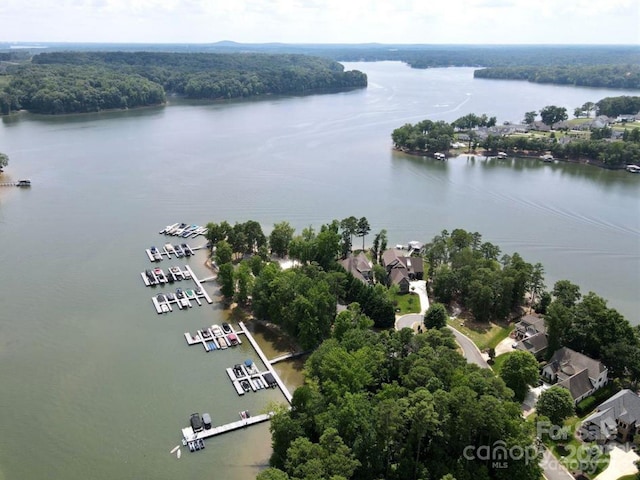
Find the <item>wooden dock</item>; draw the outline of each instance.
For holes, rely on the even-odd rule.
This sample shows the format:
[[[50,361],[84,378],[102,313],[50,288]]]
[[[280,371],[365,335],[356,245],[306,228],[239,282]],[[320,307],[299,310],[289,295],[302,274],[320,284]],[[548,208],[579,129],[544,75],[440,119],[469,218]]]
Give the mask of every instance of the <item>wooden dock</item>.
[[[211,429],[201,431],[196,433],[191,427],[184,428],[182,429],[183,443],[186,446],[187,442],[199,439],[204,439],[223,434],[232,431],[267,421],[273,416],[273,412],[270,413],[253,416],[223,425],[211,428]]]
[[[283,394],[287,400],[290,405],[292,402],[292,396],[282,381],[277,373],[274,369],[270,361],[266,357],[264,353],[251,334],[246,328],[243,322],[239,322],[239,326],[242,331],[239,333],[244,333],[249,341],[252,345],[258,355],[269,371],[273,376]]]

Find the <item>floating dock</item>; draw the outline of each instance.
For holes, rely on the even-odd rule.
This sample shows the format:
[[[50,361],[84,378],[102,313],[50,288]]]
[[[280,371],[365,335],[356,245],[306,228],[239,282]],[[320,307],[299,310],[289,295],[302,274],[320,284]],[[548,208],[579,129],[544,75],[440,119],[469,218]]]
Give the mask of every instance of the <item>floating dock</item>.
[[[225,349],[229,347],[233,347],[242,343],[237,331],[235,331],[231,325],[231,333],[219,335],[216,335],[213,331],[215,327],[221,328],[215,324],[210,327],[208,327],[198,330],[194,335],[185,331],[184,336],[189,346],[190,345],[202,344],[206,352],[219,349]],[[214,344],[216,348],[211,348],[210,343]]]
[[[206,245],[203,245],[192,247],[186,243],[178,245],[179,244],[173,245],[168,243],[161,247],[151,247],[144,250],[148,258],[152,262],[159,262],[166,258],[170,259],[174,257],[177,259],[182,258],[188,258],[194,255],[196,251],[206,248]]]
[[[208,230],[206,227],[193,224],[193,225],[182,223],[175,223],[167,226],[158,233],[162,234],[176,236],[184,238],[194,238],[200,235],[205,235]]]
[[[167,294],[162,293],[166,299],[165,301],[158,301],[157,295],[152,297],[152,301],[158,314],[167,313],[173,311],[172,304],[180,309],[187,309],[193,306],[191,302],[195,302],[201,307],[203,298],[210,305],[213,301],[204,288],[189,266],[186,264],[184,270],[172,266],[167,273],[175,279],[192,279],[196,286],[196,290],[181,288],[183,294],[183,298],[178,298],[175,294],[173,300],[166,298]],[[168,282],[167,274],[163,272],[159,278],[152,269],[152,276],[156,283],[152,283],[150,279],[145,272],[141,272],[142,279],[146,286],[159,285],[166,285]],[[166,304],[169,307],[168,310],[162,306]],[[236,334],[236,339],[241,343],[239,339]],[[229,340],[229,344],[233,343]]]

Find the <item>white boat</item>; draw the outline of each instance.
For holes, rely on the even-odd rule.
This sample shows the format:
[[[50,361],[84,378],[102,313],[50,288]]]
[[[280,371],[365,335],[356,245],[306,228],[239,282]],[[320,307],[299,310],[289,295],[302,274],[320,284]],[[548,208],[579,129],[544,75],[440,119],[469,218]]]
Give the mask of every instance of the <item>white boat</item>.
[[[225,334],[224,333],[222,329],[219,325],[215,324],[211,326],[211,329],[212,333],[217,337],[221,337]]]
[[[626,170],[631,173],[640,173],[640,166],[631,164],[630,165],[626,165]]]

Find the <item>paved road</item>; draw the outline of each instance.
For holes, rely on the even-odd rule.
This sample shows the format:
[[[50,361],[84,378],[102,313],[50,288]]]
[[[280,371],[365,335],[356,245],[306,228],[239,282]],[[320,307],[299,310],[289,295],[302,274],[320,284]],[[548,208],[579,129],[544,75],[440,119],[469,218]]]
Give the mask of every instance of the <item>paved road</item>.
[[[574,478],[559,462],[546,447],[543,452],[543,457],[540,464],[543,469],[544,478],[548,480],[574,480]]]
[[[489,366],[482,354],[475,344],[471,340],[471,339],[454,328],[450,326],[448,328],[452,331],[458,344],[459,344],[463,351],[463,355],[467,360],[468,362],[476,364],[482,368],[489,368]]]

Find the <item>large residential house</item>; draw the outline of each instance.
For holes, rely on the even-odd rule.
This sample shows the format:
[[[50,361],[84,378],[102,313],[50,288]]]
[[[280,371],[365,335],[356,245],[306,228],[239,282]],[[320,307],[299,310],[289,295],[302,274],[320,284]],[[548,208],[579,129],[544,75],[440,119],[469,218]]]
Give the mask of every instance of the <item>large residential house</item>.
[[[372,280],[372,268],[371,264],[366,256],[362,251],[359,254],[355,256],[351,254],[344,259],[339,261],[340,263],[346,271],[351,273],[356,278],[366,284],[370,284]]]
[[[538,357],[542,356],[546,350],[548,345],[548,341],[544,319],[533,315],[525,315],[515,326],[515,338],[517,341],[514,347],[518,350],[527,351]]]
[[[609,440],[615,440],[622,442],[633,441],[633,437],[640,432],[640,397],[631,390],[625,389],[617,393],[598,407],[596,411],[584,420],[579,431],[580,437],[585,441],[597,441],[603,443]]]
[[[401,293],[408,293],[410,287],[409,282],[415,280],[422,280],[424,275],[424,267],[422,258],[414,256],[405,256],[402,250],[394,249],[387,249],[382,256],[382,264],[386,269],[391,285],[398,285]]]
[[[576,404],[606,384],[608,380],[608,370],[606,366],[600,362],[566,347],[563,347],[555,352],[549,361],[547,365],[543,368],[542,375],[546,380],[552,383],[557,382],[557,384],[569,390]]]

